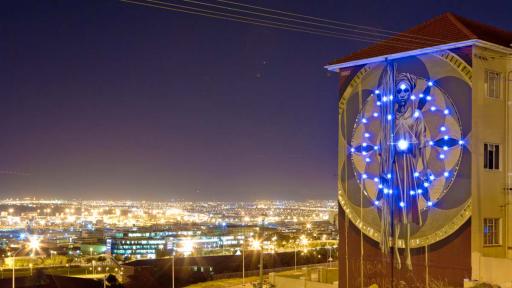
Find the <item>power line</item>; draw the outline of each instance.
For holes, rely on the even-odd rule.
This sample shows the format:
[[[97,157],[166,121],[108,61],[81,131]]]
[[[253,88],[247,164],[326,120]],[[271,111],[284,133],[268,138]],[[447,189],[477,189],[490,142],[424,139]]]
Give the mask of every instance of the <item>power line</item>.
[[[252,17],[241,16],[236,14],[231,14],[217,11],[176,4],[172,4],[172,3],[154,0],[139,0],[139,1],[156,3],[168,6],[171,6],[188,9],[215,14],[231,17],[239,18],[244,20],[257,21],[273,25],[281,25],[292,28],[297,29],[302,29],[309,30],[314,32],[330,34],[342,37],[351,37],[347,39],[364,41],[371,42],[377,41],[381,41],[382,39],[367,37],[369,36],[362,36],[342,33],[326,30],[285,23],[267,20],[260,19]],[[405,46],[411,46],[406,44],[400,45]]]
[[[374,27],[354,24],[350,23],[333,20],[316,17],[309,16],[301,14],[296,13],[292,13],[280,10],[272,9],[267,8],[263,7],[240,3],[226,0],[217,0],[218,2],[222,2],[240,6],[258,9],[266,11],[281,13],[287,15],[302,17],[304,18],[318,20],[326,22],[344,25],[351,27],[353,27],[371,30],[385,32],[391,34],[390,36],[397,34],[405,35],[413,37],[428,39],[441,42],[446,44],[446,40],[430,37],[412,34],[390,30],[382,29]]]
[[[312,25],[325,27],[342,30],[364,34],[376,36],[388,37],[393,36],[393,39],[402,39],[407,41],[411,41],[418,42],[422,44],[436,45],[443,44],[438,41],[422,40],[416,38],[419,38],[415,36],[413,37],[401,36],[401,34],[390,35],[378,32],[368,31],[361,30],[352,28],[341,27],[329,24],[325,24],[308,21],[286,17],[281,16],[262,13],[253,11],[234,8],[225,6],[202,2],[203,1],[185,0],[180,1],[191,3],[224,9],[240,12],[253,14],[266,17],[276,18],[284,20],[298,22]],[[168,2],[145,0],[151,2],[156,2],[161,4],[168,3]],[[219,0],[219,1],[231,3],[232,2]],[[331,21],[329,20],[322,20],[325,21]]]
[[[140,5],[186,13],[221,19],[240,22],[281,29],[319,35],[324,36],[345,39],[355,40],[369,42],[373,43],[377,41],[382,41],[383,39],[372,38],[364,36],[345,34],[319,29],[295,25],[272,21],[265,20],[226,13],[204,9],[157,1],[149,0],[142,2],[135,0],[119,0],[123,2]],[[405,48],[419,48],[421,47],[403,43],[395,43],[389,39],[382,42],[383,45],[400,47]],[[161,3],[168,6],[165,6],[148,3],[148,2]],[[167,7],[169,6],[180,7],[178,8]],[[197,11],[184,10],[186,9],[191,9]],[[226,16],[218,16],[222,14]]]

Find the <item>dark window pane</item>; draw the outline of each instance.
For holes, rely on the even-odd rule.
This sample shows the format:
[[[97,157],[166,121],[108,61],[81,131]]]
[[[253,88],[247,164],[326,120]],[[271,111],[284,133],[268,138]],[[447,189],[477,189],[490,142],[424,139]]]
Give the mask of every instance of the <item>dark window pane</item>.
[[[494,167],[494,151],[490,150],[489,149],[488,162],[488,167],[489,169],[493,169]]]
[[[484,144],[484,168],[487,169],[489,168],[488,161],[488,144]]]
[[[495,152],[494,154],[495,158],[495,162],[494,169],[499,170],[499,145],[495,145]]]

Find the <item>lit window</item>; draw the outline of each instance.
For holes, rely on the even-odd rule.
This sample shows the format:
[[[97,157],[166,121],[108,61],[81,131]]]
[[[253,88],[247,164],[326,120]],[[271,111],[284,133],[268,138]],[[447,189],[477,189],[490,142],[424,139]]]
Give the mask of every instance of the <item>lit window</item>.
[[[500,245],[501,243],[500,238],[500,219],[498,218],[484,218],[483,229],[483,238],[484,236],[483,242],[484,246],[489,246]]]
[[[501,90],[501,73],[493,71],[487,71],[486,80],[487,90],[486,88],[487,97],[498,99],[502,98],[500,94]]]
[[[500,168],[500,146],[497,144],[493,144],[485,143],[484,146],[484,167],[485,169],[494,170],[499,170]]]

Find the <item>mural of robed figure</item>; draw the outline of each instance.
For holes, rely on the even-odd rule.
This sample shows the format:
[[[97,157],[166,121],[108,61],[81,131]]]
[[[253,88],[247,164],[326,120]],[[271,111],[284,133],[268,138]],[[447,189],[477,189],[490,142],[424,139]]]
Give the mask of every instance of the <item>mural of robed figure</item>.
[[[394,81],[394,96],[388,99],[390,109],[392,113],[387,114],[384,122],[393,122],[382,125],[380,140],[381,146],[390,148],[380,150],[381,159],[388,159],[388,161],[381,161],[380,177],[382,184],[380,191],[383,200],[383,204],[388,209],[383,209],[382,223],[383,241],[389,241],[389,232],[393,233],[394,250],[397,267],[401,268],[401,263],[397,244],[401,229],[405,229],[404,235],[406,266],[412,270],[410,251],[410,236],[411,224],[422,225],[421,211],[419,203],[422,196],[427,204],[430,200],[428,187],[431,183],[432,175],[427,165],[427,148],[429,144],[427,137],[427,128],[422,113],[418,108],[417,96],[413,95],[417,80],[415,76],[408,73],[400,73]],[[389,245],[383,245],[387,250]],[[394,230],[386,233],[385,230]]]

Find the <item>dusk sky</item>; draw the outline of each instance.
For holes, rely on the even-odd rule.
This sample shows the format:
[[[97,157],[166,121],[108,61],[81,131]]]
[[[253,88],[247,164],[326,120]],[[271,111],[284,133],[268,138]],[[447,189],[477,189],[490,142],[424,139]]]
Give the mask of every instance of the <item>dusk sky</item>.
[[[313,199],[335,199],[337,164],[337,76],[322,68],[326,63],[363,47],[369,43],[313,35],[162,10],[111,0],[31,0],[2,1],[0,12],[0,118],[0,198],[30,196],[52,198],[161,200],[179,199],[202,200]],[[398,31],[405,29],[448,11],[512,31],[510,1],[461,1],[317,1],[261,1],[239,0],[244,3],[340,21]]]

